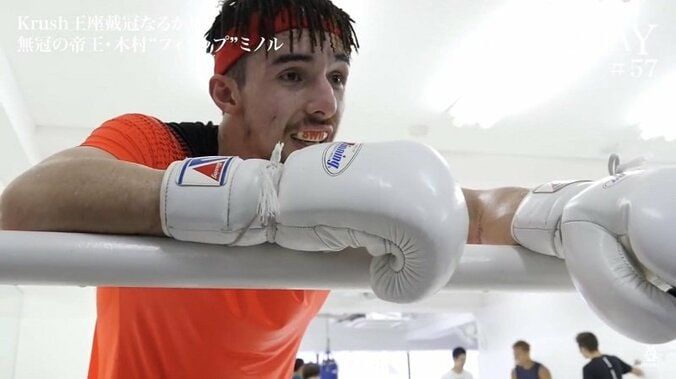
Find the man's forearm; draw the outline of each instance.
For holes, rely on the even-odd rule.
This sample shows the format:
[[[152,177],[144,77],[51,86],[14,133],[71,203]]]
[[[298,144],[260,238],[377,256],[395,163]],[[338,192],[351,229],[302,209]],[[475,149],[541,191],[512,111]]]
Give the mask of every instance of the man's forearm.
[[[79,156],[82,151],[78,151],[78,157],[70,157],[68,153],[63,157],[44,162],[23,174],[8,186],[0,199],[0,228],[10,230],[27,230],[162,235],[159,211],[159,197],[163,171],[113,159],[101,151],[85,150],[86,157]],[[528,192],[526,188],[508,187],[488,190],[463,189],[468,208],[470,225],[467,243],[505,245],[515,243],[511,235],[511,222],[518,205]]]
[[[138,165],[111,159],[93,157],[78,159],[56,159],[45,162],[24,173],[8,186],[0,199],[1,229],[12,230],[55,231],[131,234],[162,235],[159,213],[159,196],[163,172]]]
[[[512,237],[511,230],[511,223],[517,208],[529,190],[525,188],[515,187],[506,187],[497,189],[483,190],[479,190],[463,189],[468,208],[470,225],[467,243],[471,244],[512,245],[516,243]]]

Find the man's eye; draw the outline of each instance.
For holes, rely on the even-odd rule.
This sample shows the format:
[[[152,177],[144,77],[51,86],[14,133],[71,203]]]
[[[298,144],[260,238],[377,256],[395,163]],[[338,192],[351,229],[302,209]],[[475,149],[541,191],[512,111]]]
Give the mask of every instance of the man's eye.
[[[280,79],[284,81],[291,82],[299,82],[303,79],[302,78],[300,74],[296,72],[290,71],[291,72],[286,72],[280,75]]]
[[[339,73],[334,73],[330,75],[330,81],[331,81],[333,85],[343,85],[345,82],[345,78],[343,74]]]

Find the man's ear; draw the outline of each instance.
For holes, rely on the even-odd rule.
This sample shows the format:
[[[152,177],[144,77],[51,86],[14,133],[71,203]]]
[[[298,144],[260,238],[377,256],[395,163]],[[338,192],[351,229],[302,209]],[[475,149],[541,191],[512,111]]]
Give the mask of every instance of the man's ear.
[[[234,79],[225,75],[213,75],[210,80],[209,87],[210,95],[215,103],[223,113],[231,114],[231,115],[239,113],[242,105],[241,92],[239,86]]]

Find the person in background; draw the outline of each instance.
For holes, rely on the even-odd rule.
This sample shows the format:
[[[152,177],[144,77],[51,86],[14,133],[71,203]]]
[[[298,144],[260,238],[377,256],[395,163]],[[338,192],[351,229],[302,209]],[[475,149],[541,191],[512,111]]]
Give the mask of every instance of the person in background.
[[[580,351],[583,356],[591,360],[583,368],[583,379],[620,379],[623,374],[630,373],[640,377],[644,375],[642,370],[637,367],[633,367],[629,365],[616,356],[602,354],[598,348],[599,343],[595,335],[590,332],[584,332],[577,335],[576,340]]]
[[[452,352],[454,363],[454,367],[446,374],[441,379],[473,379],[473,375],[464,369],[466,358],[466,350],[461,347],[456,347]]]
[[[296,359],[294,365],[294,372],[292,378],[293,379],[302,379],[302,370],[305,363],[303,359],[297,358]]]
[[[320,367],[318,364],[314,363],[308,363],[303,366],[302,371],[302,379],[319,379],[320,377]]]
[[[552,379],[551,375],[548,369],[540,363],[532,360],[530,356],[530,346],[526,341],[519,340],[512,346],[516,365],[511,374],[511,379]]]

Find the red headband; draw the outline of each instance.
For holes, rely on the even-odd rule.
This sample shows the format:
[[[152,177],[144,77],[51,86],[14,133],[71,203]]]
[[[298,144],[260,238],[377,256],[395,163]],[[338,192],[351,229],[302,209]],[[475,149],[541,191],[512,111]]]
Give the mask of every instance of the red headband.
[[[260,20],[258,14],[252,15],[249,30],[249,36],[236,36],[233,28],[224,36],[222,41],[218,41],[220,45],[213,54],[215,59],[214,74],[223,74],[239,59],[246,53],[252,52],[258,48],[261,43],[262,38],[258,33]],[[297,17],[293,17],[293,12],[287,12],[283,10],[277,14],[274,24],[274,34],[276,34],[293,29],[308,28],[307,18],[303,18],[299,27]],[[341,35],[339,28],[331,22],[322,22],[324,30],[339,36]],[[259,48],[269,50],[269,48],[266,44]]]

